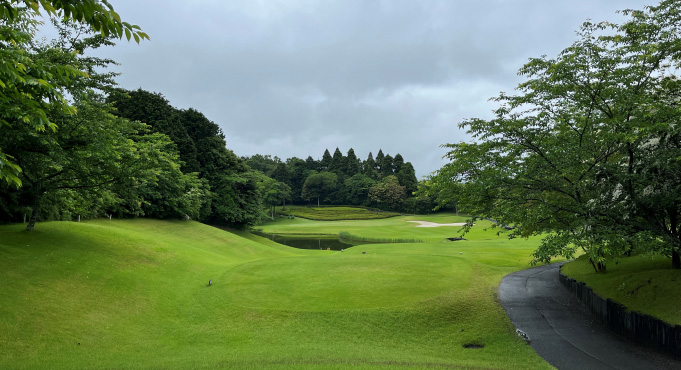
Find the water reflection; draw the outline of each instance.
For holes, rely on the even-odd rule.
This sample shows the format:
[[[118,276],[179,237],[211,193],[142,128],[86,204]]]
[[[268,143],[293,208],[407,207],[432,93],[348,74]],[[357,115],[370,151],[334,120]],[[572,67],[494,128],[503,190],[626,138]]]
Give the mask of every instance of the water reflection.
[[[334,236],[324,236],[314,235],[310,236],[294,235],[296,236],[288,235],[284,236],[253,231],[252,233],[259,236],[265,237],[278,243],[301,249],[316,249],[327,250],[325,249],[336,250],[347,249],[357,244],[353,244],[349,241],[343,241]]]

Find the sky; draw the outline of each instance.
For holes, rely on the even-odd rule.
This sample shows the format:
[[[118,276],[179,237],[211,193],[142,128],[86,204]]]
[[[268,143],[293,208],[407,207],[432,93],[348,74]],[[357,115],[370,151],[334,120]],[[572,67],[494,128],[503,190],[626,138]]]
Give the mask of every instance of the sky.
[[[502,92],[511,93],[522,80],[516,72],[530,58],[545,55],[553,57],[577,40],[575,32],[584,21],[622,21],[616,10],[629,8],[640,9],[653,3],[637,0],[403,0],[339,0],[319,1],[297,0],[109,0],[124,21],[138,25],[152,38],[139,44],[122,40],[114,47],[97,53],[117,60],[118,83],[124,88],[160,92],[177,109],[195,108],[221,127],[226,137],[227,147],[240,156],[267,154],[281,158],[321,158],[325,149],[347,152],[351,147],[361,160],[381,149],[388,155],[400,154],[413,164],[419,179],[439,169],[445,162],[443,144],[471,140],[459,123],[468,118],[491,118],[496,104],[488,100]]]

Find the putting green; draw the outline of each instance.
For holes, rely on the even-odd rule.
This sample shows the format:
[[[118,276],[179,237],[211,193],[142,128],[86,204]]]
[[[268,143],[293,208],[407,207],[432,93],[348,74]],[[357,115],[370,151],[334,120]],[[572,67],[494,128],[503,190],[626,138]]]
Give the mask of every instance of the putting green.
[[[363,255],[359,249],[325,256],[284,258],[273,260],[261,260],[243,264],[231,270],[220,279],[225,284],[219,288],[225,291],[227,301],[246,307],[302,311],[312,311],[342,309],[360,309],[410,305],[468,285],[470,275],[470,267],[463,259],[429,255],[413,255],[387,254],[384,248],[361,248],[368,253]]]

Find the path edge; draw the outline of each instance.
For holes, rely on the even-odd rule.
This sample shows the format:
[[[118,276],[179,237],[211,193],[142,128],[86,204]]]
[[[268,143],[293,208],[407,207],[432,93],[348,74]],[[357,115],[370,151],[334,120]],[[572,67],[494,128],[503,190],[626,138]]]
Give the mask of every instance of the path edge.
[[[581,282],[564,274],[561,265],[559,272],[559,281],[573,295],[606,327],[615,334],[647,347],[660,351],[676,359],[681,361],[681,325],[673,325],[649,315],[634,311],[628,311],[626,307],[620,303],[609,298],[605,299],[597,294],[585,282]]]

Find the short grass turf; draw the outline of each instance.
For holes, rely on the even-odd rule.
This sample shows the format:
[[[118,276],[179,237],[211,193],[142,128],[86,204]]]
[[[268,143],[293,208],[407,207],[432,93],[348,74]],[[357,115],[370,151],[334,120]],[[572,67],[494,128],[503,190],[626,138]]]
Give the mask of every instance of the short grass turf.
[[[194,222],[139,220],[39,223],[34,232],[22,232],[23,225],[0,226],[0,369],[545,369],[552,368],[514,334],[514,329],[494,297],[500,278],[511,272],[526,267],[535,242],[510,240],[479,230],[480,241],[366,245],[351,248],[343,252],[295,250],[244,232],[231,233]],[[464,344],[484,344],[482,349],[463,349]],[[214,285],[206,286],[210,277]]]
[[[346,232],[355,236],[364,237],[370,240],[377,239],[412,239],[427,242],[439,242],[451,238],[460,237],[462,228],[457,226],[429,227],[421,227],[416,223],[408,221],[426,221],[445,224],[450,223],[463,223],[469,218],[449,213],[430,215],[417,215],[401,216],[375,220],[344,220],[319,222],[305,219],[280,219],[266,222],[259,226],[264,233],[285,235],[306,234],[314,234],[337,235],[342,232]],[[505,240],[508,231],[494,226],[492,222],[484,220],[478,220],[475,226],[464,238],[471,240]],[[532,247],[537,245],[532,243]]]
[[[379,219],[392,217],[401,215],[399,213],[383,211],[377,211],[359,207],[339,206],[311,207],[303,206],[287,206],[285,211],[277,207],[277,213],[284,215],[291,215],[308,219],[313,220],[333,221],[338,220],[356,220]]]
[[[652,254],[646,254],[623,258],[609,262],[605,273],[596,274],[585,255],[572,262],[565,264],[562,268],[563,273],[579,281],[584,282],[593,289],[595,293],[604,298],[610,298],[623,304],[629,310],[647,314],[660,319],[674,325],[681,325],[681,270],[671,270],[671,258]]]

